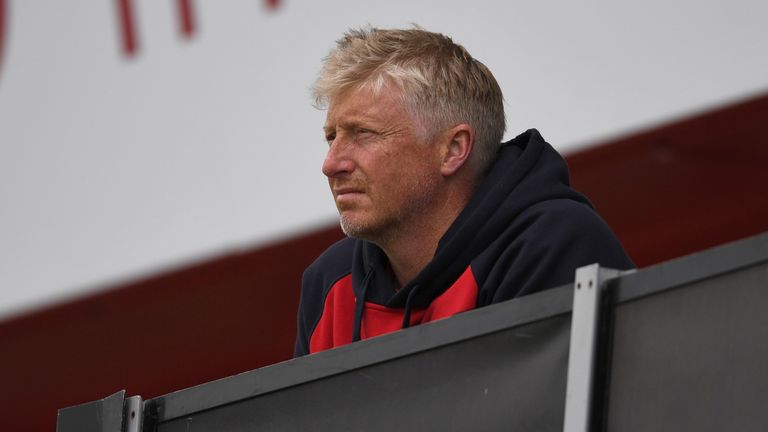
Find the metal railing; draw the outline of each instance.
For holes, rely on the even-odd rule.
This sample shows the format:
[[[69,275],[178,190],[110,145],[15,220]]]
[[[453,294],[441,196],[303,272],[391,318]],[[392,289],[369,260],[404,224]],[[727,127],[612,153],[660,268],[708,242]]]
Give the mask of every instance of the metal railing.
[[[472,311],[446,319],[233,376],[143,401],[120,392],[101,400],[59,410],[58,432],[118,432],[348,430],[534,430],[539,431],[762,430],[768,422],[768,304],[768,233],[627,274],[591,265],[577,270],[573,284]]]

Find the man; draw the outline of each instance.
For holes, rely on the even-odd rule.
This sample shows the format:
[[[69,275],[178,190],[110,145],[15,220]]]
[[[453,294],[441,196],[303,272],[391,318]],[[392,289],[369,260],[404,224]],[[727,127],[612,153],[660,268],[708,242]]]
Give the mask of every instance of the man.
[[[371,29],[347,32],[327,58],[313,90],[318,105],[328,108],[324,129],[329,148],[322,169],[328,179],[346,238],[330,247],[304,272],[295,356],[313,353],[573,281],[574,268],[596,262],[622,270],[634,266],[615,237],[584,197],[569,187],[565,161],[532,129],[509,142],[500,144],[505,128],[502,93],[491,71],[448,37],[420,29],[400,30]]]

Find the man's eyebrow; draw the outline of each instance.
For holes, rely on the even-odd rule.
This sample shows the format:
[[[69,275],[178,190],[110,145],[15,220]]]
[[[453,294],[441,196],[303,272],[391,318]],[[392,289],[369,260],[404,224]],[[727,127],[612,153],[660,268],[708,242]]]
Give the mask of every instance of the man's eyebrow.
[[[362,127],[363,123],[357,120],[351,120],[349,121],[341,122],[334,125],[324,125],[323,130],[326,135],[334,132],[339,128],[347,131],[356,129]]]
[[[327,125],[323,127],[324,134],[327,136],[336,134],[336,131],[340,129],[344,131],[348,131],[353,130],[359,127],[359,123],[355,122],[348,122],[344,123],[338,123],[334,125]]]
[[[347,130],[352,130],[360,128],[369,128],[374,127],[373,123],[366,119],[353,119],[345,122],[343,122],[337,126],[342,129]]]

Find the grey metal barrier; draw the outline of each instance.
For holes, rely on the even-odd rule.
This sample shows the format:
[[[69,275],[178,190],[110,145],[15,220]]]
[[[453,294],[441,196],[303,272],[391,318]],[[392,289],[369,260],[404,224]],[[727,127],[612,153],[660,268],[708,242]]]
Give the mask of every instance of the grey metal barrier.
[[[573,284],[338,348],[266,367],[143,401],[137,396],[126,399],[122,391],[105,399],[59,410],[58,432],[295,431],[390,431],[394,429],[429,431],[564,431],[764,430],[768,422],[768,255],[768,233],[630,273],[623,273],[593,265],[578,269]]]

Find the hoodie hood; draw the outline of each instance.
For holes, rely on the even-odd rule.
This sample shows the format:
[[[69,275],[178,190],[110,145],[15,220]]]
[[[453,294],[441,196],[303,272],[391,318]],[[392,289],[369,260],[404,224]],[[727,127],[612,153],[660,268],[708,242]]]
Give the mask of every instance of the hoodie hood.
[[[468,204],[440,240],[434,257],[416,277],[397,291],[397,282],[389,267],[386,255],[377,245],[364,240],[357,240],[354,249],[352,274],[354,290],[361,314],[363,301],[370,301],[393,308],[407,308],[403,326],[407,328],[408,316],[411,308],[423,308],[440,295],[457,279],[475,257],[483,251],[510,226],[518,214],[540,202],[555,199],[571,199],[590,205],[586,198],[569,187],[567,166],[561,156],[545,141],[537,130],[531,129],[502,145],[495,162]],[[356,317],[355,328],[359,327],[360,317]]]

